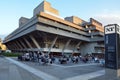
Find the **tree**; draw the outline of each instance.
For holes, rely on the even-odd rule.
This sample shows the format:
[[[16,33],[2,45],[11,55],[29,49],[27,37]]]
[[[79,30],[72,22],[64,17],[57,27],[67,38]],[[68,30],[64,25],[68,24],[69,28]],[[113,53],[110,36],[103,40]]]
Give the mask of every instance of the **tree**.
[[[0,45],[0,51],[2,49]]]

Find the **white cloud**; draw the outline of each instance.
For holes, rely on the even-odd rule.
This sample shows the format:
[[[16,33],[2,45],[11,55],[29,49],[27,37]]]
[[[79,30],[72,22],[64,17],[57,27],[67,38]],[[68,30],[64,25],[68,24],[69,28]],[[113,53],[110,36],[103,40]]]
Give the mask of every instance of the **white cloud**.
[[[116,12],[116,14],[113,10],[114,13],[110,12],[108,12],[100,14],[95,15],[94,18],[99,21],[104,25],[113,24],[119,24],[120,26],[120,12]]]

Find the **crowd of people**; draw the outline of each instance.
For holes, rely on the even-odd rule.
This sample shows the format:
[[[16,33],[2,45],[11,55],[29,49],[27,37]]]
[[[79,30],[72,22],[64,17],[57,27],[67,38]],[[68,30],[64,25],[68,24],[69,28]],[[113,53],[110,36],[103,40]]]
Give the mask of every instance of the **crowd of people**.
[[[89,55],[81,56],[82,55],[76,56],[72,55],[66,56],[68,55],[57,56],[57,57],[53,55],[50,55],[38,52],[37,53],[33,52],[28,53],[27,51],[25,54],[18,56],[18,59],[22,61],[22,60],[25,61],[31,61],[38,62],[42,64],[47,64],[58,63],[62,64],[77,63],[81,62],[86,63],[100,63],[102,65],[106,64],[105,63],[105,62],[104,58],[98,58],[98,56]]]
[[[70,63],[68,62],[77,63],[81,62],[86,63],[98,63],[105,64],[104,58],[100,58],[97,56],[90,55],[80,56],[82,55],[78,56],[70,56],[68,57],[64,55],[60,58],[60,61],[63,61],[60,63],[68,63],[66,62]]]
[[[31,53],[26,53],[22,55],[18,56],[18,60],[25,61],[29,61],[38,62],[42,64],[46,64],[51,63],[51,65],[54,61],[54,59],[52,58],[55,58],[46,54],[43,54],[39,52],[35,53],[36,52],[29,52]]]

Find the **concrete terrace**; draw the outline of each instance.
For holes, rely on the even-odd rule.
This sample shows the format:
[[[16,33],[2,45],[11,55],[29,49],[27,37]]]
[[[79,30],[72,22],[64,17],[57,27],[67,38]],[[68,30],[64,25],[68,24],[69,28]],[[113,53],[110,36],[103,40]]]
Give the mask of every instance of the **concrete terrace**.
[[[73,64],[67,64],[63,65],[59,64],[46,65],[42,65],[38,63],[35,62],[17,61],[17,58],[10,58],[6,57],[4,58],[0,58],[0,80],[90,80],[94,79],[93,80],[100,76],[103,76],[105,73],[104,68],[99,66],[98,64],[91,63],[83,64],[85,63]]]

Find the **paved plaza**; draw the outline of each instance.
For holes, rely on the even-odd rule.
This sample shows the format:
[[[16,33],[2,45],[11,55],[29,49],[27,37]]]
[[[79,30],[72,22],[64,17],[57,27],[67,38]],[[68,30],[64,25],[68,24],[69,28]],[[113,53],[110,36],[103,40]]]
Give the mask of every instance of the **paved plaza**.
[[[105,73],[104,68],[95,63],[87,63],[71,64],[55,64],[43,65],[36,62],[19,61],[18,62],[17,58],[9,58],[3,57],[5,58],[0,58],[0,80],[90,80],[94,79],[93,80],[100,76],[103,76]]]

